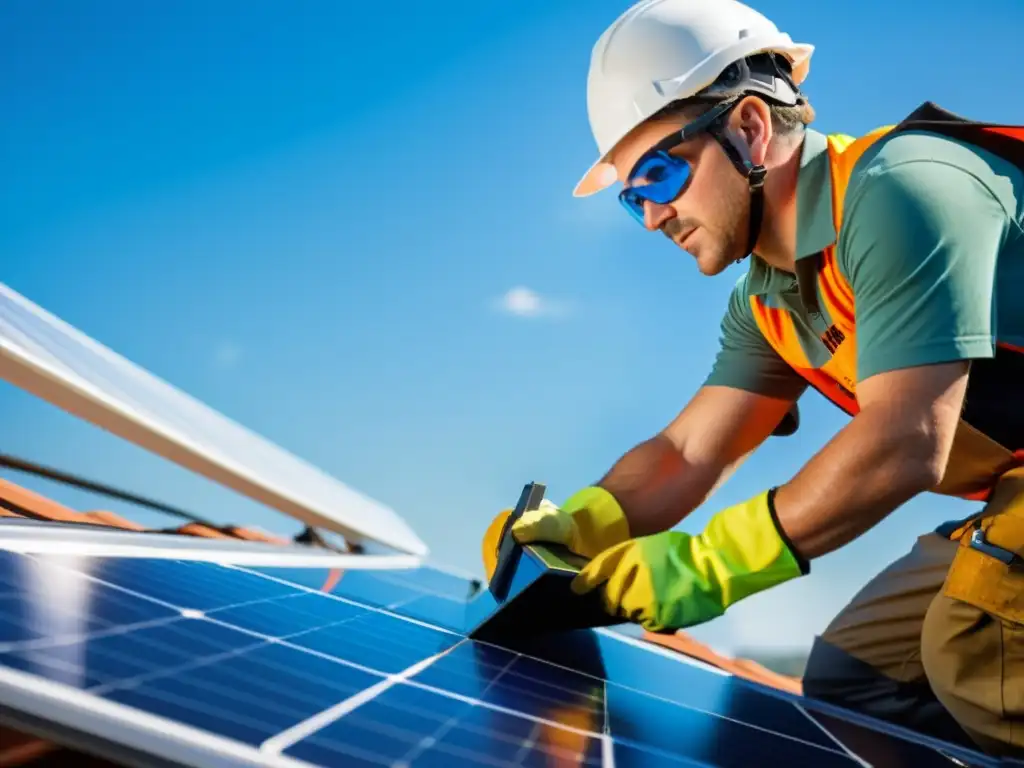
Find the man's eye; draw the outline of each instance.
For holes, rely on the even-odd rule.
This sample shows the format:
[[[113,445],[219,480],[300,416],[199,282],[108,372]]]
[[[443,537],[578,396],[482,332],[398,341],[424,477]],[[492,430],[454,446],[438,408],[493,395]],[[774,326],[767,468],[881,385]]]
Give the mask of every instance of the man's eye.
[[[655,183],[664,179],[665,177],[666,171],[665,167],[661,165],[650,167],[645,174],[645,177],[649,183]]]

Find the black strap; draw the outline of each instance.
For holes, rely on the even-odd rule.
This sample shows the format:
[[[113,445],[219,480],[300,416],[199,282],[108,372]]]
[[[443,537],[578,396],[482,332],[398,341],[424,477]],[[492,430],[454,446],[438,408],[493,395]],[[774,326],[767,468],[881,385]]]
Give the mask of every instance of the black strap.
[[[0,467],[35,475],[53,481],[120,500],[186,520],[216,530],[223,530],[220,526],[195,514],[159,501],[144,497],[136,494],[10,455],[0,454]],[[346,541],[347,550],[333,546],[314,528],[307,526],[303,531],[294,537],[295,542],[324,548],[340,552],[363,553],[363,547]],[[171,529],[166,531],[148,530],[143,532],[150,533],[176,533],[178,529]],[[19,514],[35,517],[26,510],[18,509]]]
[[[0,454],[0,467],[36,475],[50,480],[114,498],[203,525],[216,528],[214,524],[194,514],[173,506],[126,491],[119,489],[12,456]]]
[[[1024,141],[988,130],[989,128],[1020,129],[1024,126],[978,121],[963,117],[943,108],[933,102],[927,101],[917,108],[893,128],[891,133],[915,130],[932,132],[973,144],[1001,156],[1024,170]]]
[[[739,173],[747,179],[750,190],[750,203],[748,223],[748,234],[745,252],[738,261],[752,253],[760,234],[764,211],[763,188],[767,172],[763,165],[755,165],[744,159],[737,149],[722,133],[719,126],[715,125],[709,131],[722,147],[725,153]]]
[[[821,311],[817,293],[817,278],[824,255],[822,251],[811,256],[795,260],[795,271],[798,289],[801,300],[805,308],[810,315],[821,315]]]
[[[763,218],[764,201],[763,184],[766,172],[763,166],[755,166],[748,175],[748,181],[751,190],[748,229],[748,237],[745,255],[751,255],[759,237]]]

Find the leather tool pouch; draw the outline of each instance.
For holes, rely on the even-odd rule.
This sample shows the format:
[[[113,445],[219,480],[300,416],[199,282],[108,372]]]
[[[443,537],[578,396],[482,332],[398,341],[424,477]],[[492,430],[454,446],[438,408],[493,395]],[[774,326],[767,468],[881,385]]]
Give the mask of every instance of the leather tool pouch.
[[[959,544],[942,591],[946,596],[971,605],[998,619],[1024,625],[1024,467],[1009,472],[1000,479],[983,511],[951,537],[957,539]]]

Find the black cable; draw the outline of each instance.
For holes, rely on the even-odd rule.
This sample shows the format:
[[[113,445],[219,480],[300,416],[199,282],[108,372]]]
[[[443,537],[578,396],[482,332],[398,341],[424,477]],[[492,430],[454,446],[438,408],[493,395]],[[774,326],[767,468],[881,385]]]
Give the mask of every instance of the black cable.
[[[191,521],[198,524],[214,527],[212,523],[187,511],[125,491],[79,477],[51,468],[8,455],[0,454],[0,466],[46,478],[51,480],[122,500]]]
[[[221,528],[207,520],[182,509],[120,489],[76,476],[50,467],[46,467],[14,456],[0,454],[0,467],[11,469],[35,475],[68,485],[115,498],[181,518],[217,530]],[[314,528],[308,526],[294,538],[294,542],[337,551],[342,551],[328,543]],[[362,548],[346,543],[349,552],[360,553]]]

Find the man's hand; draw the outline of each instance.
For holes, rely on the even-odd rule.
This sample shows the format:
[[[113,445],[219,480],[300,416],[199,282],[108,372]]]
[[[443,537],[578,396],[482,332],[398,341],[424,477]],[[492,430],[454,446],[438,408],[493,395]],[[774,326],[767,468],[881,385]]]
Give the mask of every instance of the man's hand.
[[[606,549],[628,539],[630,535],[627,520],[615,497],[601,487],[588,487],[575,494],[559,507],[547,502],[542,504],[538,509],[525,512],[511,527],[512,536],[520,543],[547,542],[561,544],[573,552],[589,559]]]
[[[577,554],[590,559],[602,551],[628,539],[630,535],[628,522],[615,497],[601,487],[588,487],[576,493],[559,506],[544,498],[536,510],[527,511],[511,526],[511,534],[520,544],[539,543],[551,543],[560,544]],[[486,574],[489,579],[496,568],[501,534],[512,511],[507,508],[496,516],[485,533],[482,545],[482,556]]]
[[[721,615],[730,606],[748,596],[808,572],[808,565],[791,550],[778,531],[771,508],[771,493],[767,492],[716,514],[699,536],[670,531],[629,540],[601,553],[588,564],[573,581],[572,589],[581,594],[599,588],[605,609],[610,615],[638,623],[651,631],[670,631],[702,623]]]

